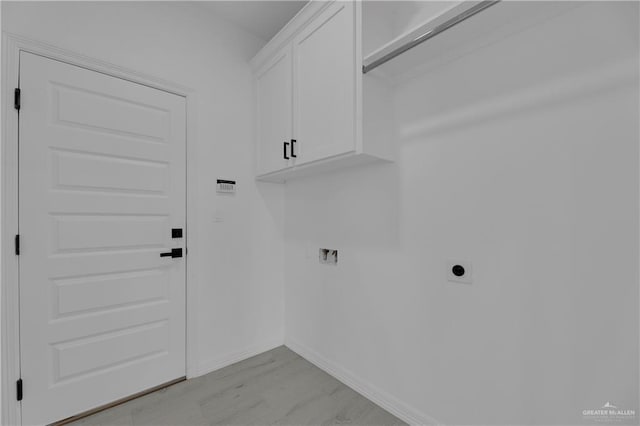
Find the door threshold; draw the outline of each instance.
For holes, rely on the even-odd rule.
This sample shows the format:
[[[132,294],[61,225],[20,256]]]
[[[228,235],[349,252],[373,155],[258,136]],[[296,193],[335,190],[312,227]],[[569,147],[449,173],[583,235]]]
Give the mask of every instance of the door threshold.
[[[170,381],[123,398],[119,399],[115,401],[67,418],[50,424],[49,426],[62,426],[108,409],[125,403],[135,399],[157,391],[171,386],[186,380],[186,376]]]

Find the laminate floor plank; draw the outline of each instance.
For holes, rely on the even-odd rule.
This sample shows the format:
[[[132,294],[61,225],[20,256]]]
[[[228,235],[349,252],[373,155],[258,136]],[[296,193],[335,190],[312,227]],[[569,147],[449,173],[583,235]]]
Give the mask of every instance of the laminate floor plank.
[[[179,383],[71,423],[76,426],[204,426],[227,425],[380,425],[405,425],[402,421],[285,347],[282,346],[200,377]]]

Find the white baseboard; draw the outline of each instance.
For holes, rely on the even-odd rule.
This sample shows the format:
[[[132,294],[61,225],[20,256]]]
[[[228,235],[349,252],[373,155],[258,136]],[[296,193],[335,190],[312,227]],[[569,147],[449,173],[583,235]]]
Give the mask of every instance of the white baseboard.
[[[363,380],[344,368],[328,360],[316,352],[308,348],[301,344],[290,339],[286,339],[285,344],[288,348],[364,396],[400,419],[411,425],[443,425],[443,423],[405,404],[394,397]]]
[[[199,363],[196,373],[194,377],[200,376],[212,372],[230,365],[244,360],[283,345],[283,338],[275,338],[251,346],[243,350],[228,353],[222,356],[209,359]]]

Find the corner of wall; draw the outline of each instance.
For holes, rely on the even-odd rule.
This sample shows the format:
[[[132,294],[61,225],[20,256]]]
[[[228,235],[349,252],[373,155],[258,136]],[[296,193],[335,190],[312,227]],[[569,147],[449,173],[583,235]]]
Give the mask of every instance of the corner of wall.
[[[242,350],[232,351],[218,357],[214,357],[200,362],[195,372],[194,378],[195,377],[201,376],[228,366],[268,351],[283,345],[284,342],[281,336],[275,336],[252,345]]]
[[[353,389],[392,414],[411,425],[445,425],[443,423],[430,416],[415,409],[402,402],[396,398],[373,385],[360,377],[358,377],[345,368],[334,363],[313,350],[298,342],[286,336],[284,345],[319,368]]]

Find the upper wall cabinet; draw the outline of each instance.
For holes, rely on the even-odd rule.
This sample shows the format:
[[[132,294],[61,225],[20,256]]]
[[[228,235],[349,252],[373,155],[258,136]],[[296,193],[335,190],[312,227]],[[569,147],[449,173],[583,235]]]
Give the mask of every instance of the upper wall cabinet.
[[[300,147],[300,157],[296,160],[296,164],[305,164],[353,151],[356,134],[356,79],[357,69],[354,25],[355,21],[354,3],[338,1],[328,7],[299,33],[293,40],[294,68],[294,136]]]
[[[258,175],[278,171],[293,165],[289,155],[293,125],[292,124],[293,111],[292,102],[292,73],[293,65],[290,45],[278,52],[255,73],[255,85],[257,105],[257,120],[256,127],[257,141]]]
[[[252,59],[255,79],[256,105],[256,131],[257,179],[278,182],[304,175],[367,162],[392,160],[390,125],[391,113],[378,106],[365,107],[379,103],[389,106],[388,90],[381,81],[379,87],[374,77],[362,79],[361,2],[342,1],[320,2],[312,1]],[[373,96],[377,99],[364,103],[364,98]],[[363,95],[363,84],[368,93]]]

